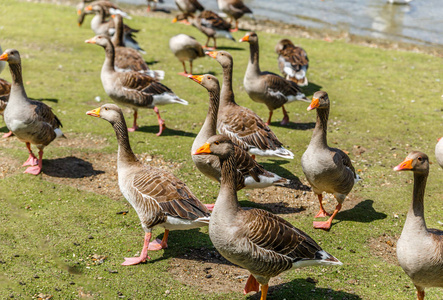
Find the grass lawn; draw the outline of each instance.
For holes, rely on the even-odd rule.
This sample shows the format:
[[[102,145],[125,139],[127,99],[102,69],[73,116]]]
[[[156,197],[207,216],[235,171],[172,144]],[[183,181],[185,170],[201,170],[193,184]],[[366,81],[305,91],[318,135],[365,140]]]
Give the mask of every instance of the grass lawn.
[[[43,101],[52,107],[63,123],[63,131],[69,139],[55,141],[45,149],[42,174],[37,177],[22,173],[21,163],[27,159],[26,146],[15,138],[0,139],[0,298],[33,298],[74,299],[90,297],[97,299],[257,299],[257,295],[243,296],[242,291],[246,271],[221,263],[219,276],[217,263],[204,272],[207,261],[194,253],[215,253],[205,228],[186,232],[171,232],[168,250],[148,253],[152,259],[145,264],[129,267],[122,267],[123,257],[134,255],[141,250],[144,235],[135,212],[118,191],[115,168],[117,144],[113,130],[107,122],[87,116],[84,112],[111,101],[104,92],[99,76],[105,53],[102,48],[83,42],[94,35],[89,26],[90,16],[82,27],[77,27],[74,7],[59,5],[1,0],[0,43],[3,49],[16,48],[21,53],[25,86],[28,96]],[[271,281],[270,299],[415,299],[415,287],[396,262],[395,243],[401,232],[412,195],[412,176],[411,172],[397,173],[392,170],[411,150],[420,150],[428,154],[432,163],[427,188],[425,204],[427,227],[441,229],[443,192],[441,181],[443,170],[435,163],[434,148],[438,137],[442,136],[443,82],[442,58],[423,54],[365,47],[338,40],[332,42],[259,32],[261,69],[279,73],[274,46],[282,38],[290,38],[308,52],[310,63],[308,72],[309,86],[303,89],[308,97],[320,89],[328,92],[332,104],[328,132],[329,145],[349,151],[355,167],[363,179],[353,190],[329,232],[314,230],[311,223],[319,205],[312,192],[271,188],[260,191],[240,191],[239,198],[244,205],[272,209],[266,202],[289,203],[291,207],[304,207],[280,215],[314,238],[322,247],[345,263],[340,267],[314,267],[289,271]],[[202,44],[207,38],[193,27],[171,23],[171,19],[136,16],[126,24],[139,29],[137,40],[147,53],[144,57],[154,68],[166,71],[164,83],[182,98],[189,101],[189,106],[173,105],[159,107],[168,128],[161,137],[157,137],[158,126],[153,110],[139,110],[141,130],[130,134],[133,151],[146,160],[168,169],[184,180],[204,203],[213,203],[218,193],[218,185],[201,175],[193,165],[190,155],[191,145],[206,115],[208,103],[207,91],[190,80],[177,74],[183,68],[168,48],[169,37],[182,32],[195,36]],[[287,104],[291,122],[287,127],[280,126],[281,111],[275,112],[271,128],[279,138],[295,155],[295,160],[257,159],[270,170],[307,184],[300,165],[300,159],[310,140],[316,114],[306,111],[307,103]],[[264,119],[268,117],[268,108],[249,99],[242,85],[249,54],[249,44],[220,40],[216,43],[234,56],[233,84],[237,102],[252,109]],[[194,73],[212,73],[222,81],[221,67],[215,60],[205,57],[194,62]],[[443,299],[443,289],[427,289],[427,299]],[[7,67],[0,76],[10,82],[11,78]],[[128,124],[132,124],[132,112],[124,109]],[[337,204],[331,198],[325,206],[330,210]],[[237,41],[246,32],[233,33]],[[7,132],[4,122],[0,121],[0,131]],[[162,230],[156,229],[153,236],[162,236]],[[94,101],[100,95],[101,102]]]

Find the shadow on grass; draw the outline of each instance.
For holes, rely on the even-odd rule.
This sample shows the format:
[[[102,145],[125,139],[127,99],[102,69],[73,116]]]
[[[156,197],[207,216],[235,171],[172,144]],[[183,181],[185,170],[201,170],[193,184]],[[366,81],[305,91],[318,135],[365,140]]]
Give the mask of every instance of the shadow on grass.
[[[161,12],[169,14],[171,13],[171,11],[165,8],[156,8],[151,11],[156,12]],[[160,2],[162,2],[161,0]]]
[[[265,162],[259,162],[265,169],[279,175],[280,176],[289,179],[291,182],[289,186],[285,186],[285,187],[298,190],[309,191],[311,190],[309,186],[303,184],[298,177],[282,166],[283,165],[287,164],[292,162],[293,161],[285,160],[280,160],[272,159]],[[270,160],[273,163],[269,163]]]
[[[287,125],[281,125],[279,121],[275,121],[277,122],[271,122],[271,126],[281,127],[290,129],[299,130],[309,130],[315,128],[315,122],[301,123],[295,123],[290,121]]]
[[[316,84],[312,82],[309,82],[308,86],[302,87],[301,88],[302,92],[307,96],[311,96],[316,92],[321,90],[322,86]]]
[[[67,157],[47,160],[43,162],[44,165],[42,171],[44,174],[52,177],[73,178],[81,178],[88,177],[104,173],[104,171],[94,170],[92,164],[89,162],[79,158],[72,156]]]
[[[160,137],[163,136],[179,136],[192,137],[196,137],[195,133],[178,130],[167,127],[167,123],[166,122],[166,127],[163,131]],[[157,134],[159,130],[159,129],[158,125],[153,125],[151,126],[141,126],[137,131]]]
[[[244,48],[239,47],[227,46],[221,46],[216,48],[218,49],[216,50],[222,50],[227,51],[234,50],[239,51],[243,51],[246,49]]]
[[[29,98],[30,100],[41,101],[47,101],[57,103],[59,102],[59,100],[54,98]]]
[[[384,219],[388,216],[385,213],[377,212],[373,207],[374,200],[368,199],[361,202],[356,205],[351,209],[339,212],[335,218],[335,220],[344,221],[353,221],[367,223],[377,220]]]
[[[261,203],[257,203],[247,200],[242,200],[240,201],[239,202],[241,207],[245,210],[256,208],[265,210],[274,214],[280,214],[278,215],[286,214],[290,214],[299,213],[305,210],[307,210],[303,207],[293,207],[288,204],[289,203],[281,202],[273,202]]]

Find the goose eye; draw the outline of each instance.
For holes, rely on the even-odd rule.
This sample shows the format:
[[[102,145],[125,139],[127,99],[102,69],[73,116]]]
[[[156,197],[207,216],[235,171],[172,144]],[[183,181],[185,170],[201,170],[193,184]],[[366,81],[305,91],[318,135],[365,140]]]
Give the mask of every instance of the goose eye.
[[[105,106],[104,110],[108,110],[107,106],[106,108]]]
[[[418,159],[418,161],[422,161],[422,157],[419,156]]]
[[[217,141],[214,142],[215,145],[219,145],[219,142]]]

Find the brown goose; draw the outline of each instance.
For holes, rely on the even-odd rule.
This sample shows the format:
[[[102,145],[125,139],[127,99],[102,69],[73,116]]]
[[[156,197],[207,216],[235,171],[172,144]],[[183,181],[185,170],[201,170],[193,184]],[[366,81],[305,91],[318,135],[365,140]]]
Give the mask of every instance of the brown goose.
[[[118,149],[117,166],[119,187],[123,195],[137,212],[143,229],[145,233],[144,245],[140,257],[126,258],[122,265],[134,265],[150,259],[147,250],[159,250],[167,247],[168,234],[170,230],[184,230],[196,228],[208,225],[210,214],[209,210],[198,200],[184,183],[169,172],[156,168],[144,165],[138,161],[131,148],[129,140],[128,132],[122,111],[116,104],[106,104],[98,108],[87,112],[88,115],[101,118],[111,123],[115,131],[118,143]],[[156,226],[164,227],[165,231],[162,241],[151,242],[152,228]]]
[[[188,14],[181,14],[176,17],[173,21],[173,23],[183,20],[189,19],[191,24],[194,26],[207,36],[207,40],[205,46],[208,50],[212,50],[216,49],[216,38],[226,38],[235,41],[230,32],[230,24],[224,20],[217,14],[211,11],[206,10],[201,12],[199,16],[192,16]],[[212,37],[214,44],[213,48],[208,46],[209,42]]]
[[[235,145],[234,146],[236,162],[236,167],[238,172],[237,181],[237,189],[248,188],[265,188],[273,185],[278,186],[284,186],[290,184],[290,181],[266,170],[253,159],[246,151]],[[217,115],[219,106],[220,88],[218,79],[210,74],[204,75],[189,75],[189,78],[198,83],[207,89],[209,94],[209,109],[204,123],[193,143],[191,152],[194,152],[205,143],[208,139],[216,134]],[[195,165],[204,175],[213,180],[220,182],[221,178],[221,171],[220,162],[217,156],[213,155],[206,155],[204,156],[192,156]]]
[[[0,115],[2,115],[3,116],[5,108],[6,108],[10,93],[11,85],[10,83],[5,80],[0,78]],[[6,138],[12,135],[12,131],[8,131],[10,132],[4,134],[4,135],[1,137]],[[0,61],[3,62],[5,61]],[[1,53],[1,49],[0,51]]]
[[[150,70],[148,66],[141,55],[138,51],[132,48],[125,47],[123,39],[123,35],[124,25],[123,21],[122,16],[118,15],[113,15],[115,26],[115,32],[112,38],[112,42],[114,46],[115,50],[115,67],[116,71],[124,72],[131,71],[136,71],[150,76],[157,80],[163,80],[165,72],[162,70]]]
[[[302,101],[309,102],[305,96],[294,82],[287,80],[276,74],[269,72],[261,72],[259,64],[259,48],[258,37],[255,32],[248,32],[239,42],[248,42],[250,45],[250,57],[244,79],[244,87],[250,98],[254,101],[265,104],[269,110],[269,118],[266,124],[271,124],[271,120],[274,109],[282,108],[284,116],[280,124],[285,125],[289,123],[289,117],[284,107],[285,104],[298,100]]]
[[[183,63],[184,73],[178,73],[181,75],[192,74],[192,63],[195,59],[200,57],[204,57],[205,55],[204,51],[201,45],[194,37],[184,34],[179,34],[172,37],[169,41],[169,46],[171,50],[178,59]],[[190,65],[190,73],[187,73],[186,67],[185,65],[185,61],[189,61]]]
[[[295,46],[289,39],[282,39],[276,44],[275,50],[278,55],[278,63],[280,71],[285,77],[286,79],[295,82],[299,86],[307,86],[308,82],[306,74],[309,66],[309,60],[306,51],[300,47]]]
[[[322,202],[322,192],[332,193],[339,203],[333,213],[327,221],[323,222],[313,222],[314,228],[329,230],[333,219],[340,210],[347,195],[352,189],[354,185],[360,178],[356,173],[350,159],[342,150],[335,148],[330,148],[327,143],[327,123],[329,115],[330,103],[327,92],[322,91],[318,91],[313,96],[312,102],[307,110],[317,109],[317,119],[314,131],[309,146],[302,156],[301,161],[301,165],[304,173],[319,201],[320,210],[314,218],[329,216],[329,214],[324,210]]]
[[[395,171],[399,171],[408,170],[413,172],[414,176],[413,198],[406,219],[401,235],[397,243],[397,257],[400,265],[413,282],[417,290],[417,299],[423,300],[425,296],[424,288],[431,287],[438,287],[443,288],[443,231],[435,229],[428,229],[424,217],[424,197],[427,179],[429,172],[429,160],[427,155],[421,152],[415,151],[410,153],[404,161],[394,168]]]
[[[209,235],[212,242],[221,255],[231,262],[249,270],[251,273],[245,287],[244,292],[258,291],[261,284],[261,300],[266,299],[269,279],[283,272],[295,268],[317,265],[342,265],[340,261],[322,249],[315,241],[302,231],[296,228],[292,224],[280,217],[261,209],[255,209],[243,210],[239,205],[236,192],[237,182],[237,175],[234,146],[228,137],[218,135],[211,137],[204,145],[195,151],[194,155],[214,154],[220,158],[222,176],[219,194],[214,207],[209,224]]]
[[[53,112],[51,108],[42,102],[30,100],[27,96],[24,88],[22,74],[21,60],[19,52],[14,49],[7,49],[0,57],[0,61],[8,61],[12,78],[12,83],[8,103],[4,112],[4,119],[8,128],[17,138],[25,143],[29,153],[29,157],[23,166],[30,166],[23,172],[37,175],[41,172],[42,166],[43,149],[52,142],[55,138],[64,136],[60,128],[62,125],[60,121]],[[39,158],[37,159],[30,148],[33,143],[39,150]]]
[[[85,41],[86,43],[97,44],[105,49],[105,60],[101,72],[101,80],[106,93],[117,103],[126,106],[131,107],[134,111],[134,116],[133,127],[127,130],[134,131],[138,129],[137,122],[138,108],[152,108],[156,112],[159,125],[159,131],[156,135],[160,136],[165,127],[164,121],[160,116],[159,111],[156,105],[162,105],[176,103],[187,105],[187,101],[179,98],[167,87],[160,83],[150,76],[142,74],[138,72],[116,72],[114,64],[115,53],[113,44],[107,36],[96,36],[93,38]]]
[[[235,21],[235,28],[230,31],[234,32],[238,31],[238,19],[242,17],[244,14],[248,14],[248,13],[252,14],[252,11],[244,4],[242,0],[217,0],[218,5],[219,9],[225,13],[231,18],[231,23],[233,18]]]
[[[436,144],[435,151],[435,155],[438,163],[443,169],[443,137],[442,137],[438,139],[438,143]]]
[[[223,69],[223,86],[221,92],[221,100],[217,122],[217,128],[219,132],[230,137],[233,142],[253,155],[268,156],[275,156],[284,158],[293,159],[294,156],[292,152],[284,148],[282,144],[268,126],[264,123],[260,117],[251,110],[245,107],[240,106],[236,104],[232,86],[232,80],[233,60],[231,55],[225,51],[215,51],[211,52],[207,52],[207,54],[218,61]]]
[[[89,1],[83,0],[82,2],[77,5],[77,14],[80,16],[84,15],[83,16],[83,17],[78,19],[82,21],[81,22],[79,22],[79,27],[83,23],[84,17],[87,14],[94,13],[91,11],[86,11],[84,10],[85,6],[90,5],[99,5],[103,7],[105,11],[105,16],[108,17],[118,14],[125,18],[130,19],[132,19],[129,15],[116,5],[113,3],[107,0],[93,1]]]
[[[204,7],[202,6],[198,0],[175,0],[175,3],[180,11],[185,14],[191,15],[191,16],[198,11],[204,11]]]

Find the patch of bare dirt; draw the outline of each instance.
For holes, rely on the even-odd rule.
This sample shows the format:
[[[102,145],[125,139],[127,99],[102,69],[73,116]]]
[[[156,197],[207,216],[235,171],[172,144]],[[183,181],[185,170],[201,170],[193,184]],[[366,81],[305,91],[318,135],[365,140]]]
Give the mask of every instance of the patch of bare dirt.
[[[380,257],[388,263],[398,265],[396,253],[396,243],[399,237],[398,235],[392,236],[387,234],[383,234],[383,235],[376,238],[369,239],[369,245],[371,254]]]

